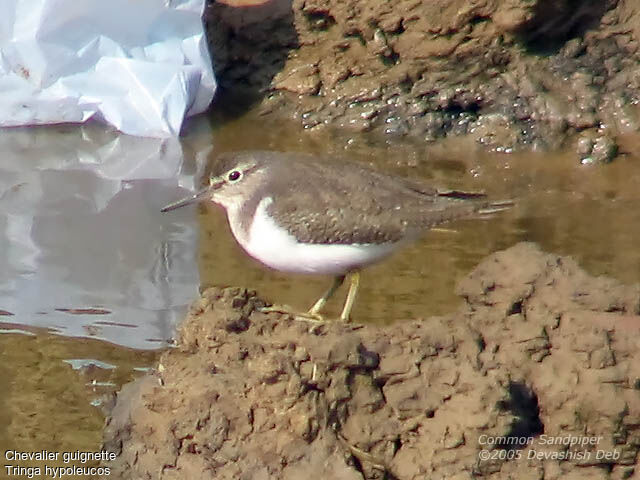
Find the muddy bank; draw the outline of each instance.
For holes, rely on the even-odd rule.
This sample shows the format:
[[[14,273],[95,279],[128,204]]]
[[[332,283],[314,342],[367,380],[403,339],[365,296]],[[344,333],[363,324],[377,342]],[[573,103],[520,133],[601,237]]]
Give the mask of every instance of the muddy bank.
[[[569,258],[543,253],[534,244],[522,243],[486,258],[457,288],[466,305],[451,315],[385,327],[333,324],[315,326],[279,315],[259,313],[256,308],[264,304],[254,293],[239,289],[208,289],[194,305],[180,330],[177,347],[163,354],[157,373],[124,387],[105,429],[105,446],[118,454],[110,478],[279,479],[318,478],[356,479],[493,478],[630,478],[636,469],[640,435],[640,286],[624,286],[610,279],[590,277]],[[590,438],[588,446],[549,445],[543,438]],[[496,441],[516,443],[522,440],[526,444],[504,449],[490,445]],[[482,450],[488,450],[489,460],[480,460]],[[557,455],[570,455],[562,462]]]
[[[260,6],[239,7],[243,0],[209,4],[206,15],[215,68],[223,87],[250,91],[264,96],[264,109],[294,116],[310,129],[330,124],[357,131],[374,130],[392,136],[410,135],[429,141],[452,135],[467,135],[489,150],[508,152],[517,149],[544,149],[570,145],[584,162],[612,160],[617,152],[616,136],[638,129],[639,71],[640,7],[635,0],[574,1],[518,0],[502,1],[488,0],[388,1],[376,0],[272,0]]]

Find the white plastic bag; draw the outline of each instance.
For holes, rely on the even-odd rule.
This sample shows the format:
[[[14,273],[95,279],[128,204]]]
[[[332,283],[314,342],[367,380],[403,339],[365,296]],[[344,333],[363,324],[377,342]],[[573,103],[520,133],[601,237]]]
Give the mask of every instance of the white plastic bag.
[[[81,0],[0,0],[0,126],[36,125],[87,121],[94,118],[109,124],[125,133],[138,136],[165,137],[178,135],[185,117],[202,112],[208,107],[216,87],[202,22],[204,0]]]

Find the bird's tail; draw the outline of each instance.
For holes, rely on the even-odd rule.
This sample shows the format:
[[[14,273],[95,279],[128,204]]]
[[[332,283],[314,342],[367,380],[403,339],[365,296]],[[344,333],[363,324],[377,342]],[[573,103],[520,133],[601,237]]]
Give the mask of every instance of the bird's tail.
[[[453,202],[447,202],[443,204],[441,209],[432,210],[424,217],[427,219],[428,227],[432,227],[460,219],[478,217],[484,218],[509,209],[515,205],[514,201],[509,199],[496,201],[482,201],[487,196],[483,193],[473,192],[448,191],[443,194],[439,192],[438,196],[450,198]]]
[[[514,206],[515,205],[515,201],[511,199],[507,199],[498,201],[475,202],[475,213],[483,215],[488,215],[506,210]],[[483,191],[473,192],[457,190],[447,190],[445,191],[438,191],[438,196],[454,199],[463,200],[478,200],[488,197]]]
[[[487,216],[507,210],[511,208],[515,205],[515,201],[510,199],[505,200],[495,201],[486,203],[477,210],[476,213],[483,216]]]

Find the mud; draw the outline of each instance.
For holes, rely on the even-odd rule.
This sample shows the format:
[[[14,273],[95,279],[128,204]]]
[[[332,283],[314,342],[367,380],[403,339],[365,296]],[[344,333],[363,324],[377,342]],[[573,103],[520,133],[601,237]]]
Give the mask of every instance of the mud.
[[[640,439],[640,286],[624,286],[611,279],[589,276],[570,258],[542,252],[535,244],[522,243],[488,257],[457,286],[465,305],[453,314],[385,327],[331,323],[318,326],[273,313],[265,314],[256,311],[264,302],[253,292],[235,288],[205,290],[180,328],[176,347],[162,355],[157,372],[124,387],[105,428],[105,446],[118,454],[109,478],[276,479],[321,478],[352,479],[497,478],[631,478],[637,468]],[[587,446],[548,446],[542,438],[576,436],[595,440]],[[491,449],[487,439],[530,439],[525,445]],[[574,457],[562,461],[549,455],[570,452]],[[496,458],[479,460],[483,448]],[[531,453],[550,452],[546,458],[531,458]],[[597,450],[610,454],[598,459]]]
[[[395,2],[376,0],[272,0],[259,6],[243,7],[240,1],[210,4],[206,14],[216,73],[225,89],[239,90],[261,98],[264,111],[290,115],[300,120],[307,128],[321,128],[329,123],[355,132],[374,130],[392,137],[411,135],[429,141],[452,135],[467,135],[490,151],[538,150],[570,145],[583,163],[609,162],[617,155],[617,135],[638,130],[639,72],[640,5],[634,0],[577,1],[515,0],[402,0]]]

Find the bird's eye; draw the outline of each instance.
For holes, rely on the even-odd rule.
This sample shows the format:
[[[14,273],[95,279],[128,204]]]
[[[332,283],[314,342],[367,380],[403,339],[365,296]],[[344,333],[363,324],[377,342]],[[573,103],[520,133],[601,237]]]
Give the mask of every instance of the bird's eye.
[[[227,178],[228,178],[229,181],[234,182],[240,179],[241,175],[241,172],[237,170],[234,170],[229,173]]]

